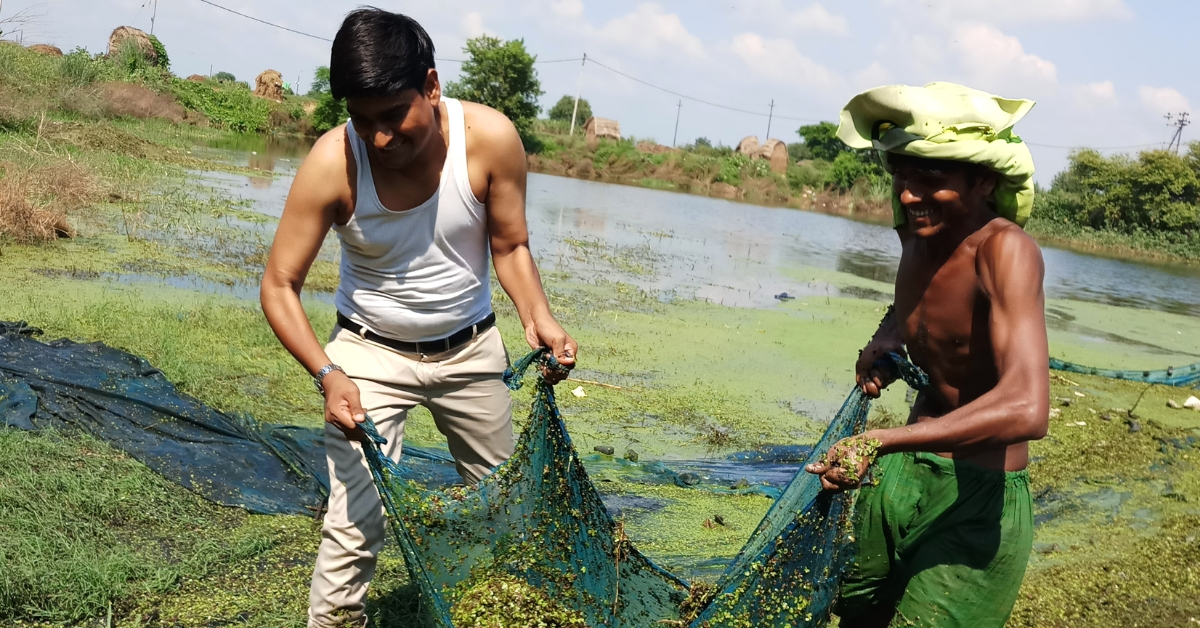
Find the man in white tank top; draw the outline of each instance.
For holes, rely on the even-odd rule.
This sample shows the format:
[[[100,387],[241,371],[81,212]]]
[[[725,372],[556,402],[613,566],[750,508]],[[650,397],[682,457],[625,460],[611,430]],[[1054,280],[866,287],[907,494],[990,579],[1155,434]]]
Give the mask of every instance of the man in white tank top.
[[[326,441],[331,490],[310,593],[309,627],[365,626],[364,600],[385,535],[384,511],[358,443],[358,425],[368,413],[389,442],[384,453],[399,457],[407,411],[419,404],[428,407],[465,481],[476,482],[511,455],[514,447],[508,392],[501,379],[508,360],[492,314],[488,267],[489,250],[498,280],[515,305],[530,347],[548,346],[561,363],[573,365],[578,346],[553,317],[529,248],[525,215],[526,157],[515,127],[504,115],[486,106],[442,98],[432,42],[419,24],[403,15],[363,8],[348,14],[333,43],[329,80],[334,98],[345,98],[352,121],[320,137],[295,177],[262,280],[261,303],[269,323],[284,346],[312,374],[325,397]],[[300,290],[329,229],[336,231],[343,249],[336,303],[339,323],[323,348],[301,306]]]

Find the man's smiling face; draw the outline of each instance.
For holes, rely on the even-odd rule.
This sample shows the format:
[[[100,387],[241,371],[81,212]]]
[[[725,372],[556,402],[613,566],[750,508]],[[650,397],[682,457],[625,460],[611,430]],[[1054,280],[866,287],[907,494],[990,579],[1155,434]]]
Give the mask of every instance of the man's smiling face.
[[[917,237],[926,238],[933,237],[962,220],[990,196],[996,183],[994,174],[970,164],[896,156],[890,156],[893,174],[893,188],[905,212],[907,228]]]
[[[430,96],[421,90],[409,89],[392,96],[347,98],[347,107],[355,132],[366,144],[368,149],[382,167],[389,169],[403,169],[412,163],[425,149],[430,141],[439,137],[436,118],[434,112],[440,99],[440,90],[434,90]]]

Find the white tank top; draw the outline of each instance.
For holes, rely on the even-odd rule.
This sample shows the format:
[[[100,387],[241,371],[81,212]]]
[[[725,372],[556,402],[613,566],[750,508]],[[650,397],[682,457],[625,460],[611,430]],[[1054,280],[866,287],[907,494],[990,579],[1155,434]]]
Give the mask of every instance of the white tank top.
[[[481,320],[492,310],[488,267],[489,245],[485,205],[475,198],[468,178],[463,107],[459,100],[443,98],[448,115],[450,141],[438,188],[431,198],[414,208],[397,212],[385,208],[377,195],[365,144],[348,122],[347,134],[357,166],[357,201],[351,218],[345,226],[334,225],[342,247],[336,306],[344,315],[378,334],[403,341],[416,342],[439,339]]]

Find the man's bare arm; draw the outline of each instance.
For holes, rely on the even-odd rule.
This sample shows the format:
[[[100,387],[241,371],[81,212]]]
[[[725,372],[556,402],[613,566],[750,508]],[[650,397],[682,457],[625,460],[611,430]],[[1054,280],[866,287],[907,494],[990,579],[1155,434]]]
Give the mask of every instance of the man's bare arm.
[[[530,250],[525,209],[527,175],[524,149],[519,136],[511,123],[500,113],[480,107],[474,111],[474,126],[479,132],[478,140],[486,141],[489,178],[488,193],[486,201],[491,252],[498,280],[515,305],[529,344],[534,347],[548,346],[560,362],[567,365],[573,364],[577,350],[577,344],[554,319]]]
[[[1022,232],[1011,229],[998,233],[981,245],[976,262],[982,288],[991,301],[990,316],[991,341],[999,379],[995,388],[969,403],[939,418],[923,420],[907,426],[870,432],[867,437],[880,441],[880,454],[904,451],[951,451],[1002,447],[1044,437],[1048,426],[1049,400],[1048,346],[1044,314],[1044,266],[1040,252],[1033,240]]]
[[[300,296],[306,277],[343,203],[345,186],[330,185],[331,181],[346,181],[345,133],[338,127],[321,138],[300,167],[291,187],[269,256],[260,289],[260,302],[268,322],[283,345],[312,375],[330,362],[303,309]],[[345,374],[335,371],[324,378],[327,403],[326,418],[345,428],[353,428],[356,421],[362,421],[357,390]]]

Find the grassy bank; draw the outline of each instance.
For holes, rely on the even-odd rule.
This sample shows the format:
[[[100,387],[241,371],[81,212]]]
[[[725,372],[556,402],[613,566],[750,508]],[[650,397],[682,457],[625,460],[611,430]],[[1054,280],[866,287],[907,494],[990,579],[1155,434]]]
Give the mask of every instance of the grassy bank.
[[[859,184],[830,185],[838,177],[832,162],[816,159],[789,164],[785,173],[773,172],[767,160],[752,159],[724,146],[690,145],[677,149],[631,138],[618,140],[604,139],[588,143],[580,130],[571,136],[561,124],[543,120],[536,127],[536,152],[528,156],[530,170],[535,172],[717,197],[760,204],[795,207],[800,209],[879,220],[891,214],[887,187],[865,181]]]

